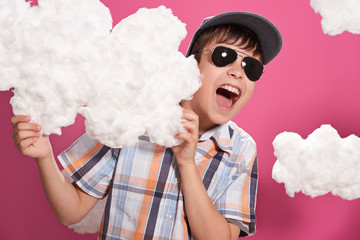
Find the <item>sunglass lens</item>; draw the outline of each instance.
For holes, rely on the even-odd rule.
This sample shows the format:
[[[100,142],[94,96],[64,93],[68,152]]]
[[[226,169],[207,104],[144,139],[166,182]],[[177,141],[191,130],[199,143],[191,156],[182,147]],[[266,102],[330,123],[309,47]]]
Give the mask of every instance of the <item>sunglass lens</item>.
[[[218,67],[223,67],[228,65],[236,61],[237,57],[237,53],[232,49],[225,47],[219,46],[214,49],[212,54],[211,59],[214,65]]]
[[[242,66],[246,75],[250,81],[257,81],[261,76],[263,72],[263,66],[259,61],[254,58],[250,57],[244,57],[242,61]]]

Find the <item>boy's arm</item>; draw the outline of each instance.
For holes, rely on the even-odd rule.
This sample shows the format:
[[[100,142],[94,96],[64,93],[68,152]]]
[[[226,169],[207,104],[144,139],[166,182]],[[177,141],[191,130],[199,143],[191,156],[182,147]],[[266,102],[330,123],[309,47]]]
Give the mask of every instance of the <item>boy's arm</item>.
[[[238,239],[240,231],[239,227],[231,223],[227,222],[225,218],[216,210],[209,197],[198,172],[196,166],[194,159],[198,137],[198,128],[199,122],[198,117],[194,112],[184,109],[183,114],[184,121],[183,124],[187,132],[180,133],[175,137],[185,141],[180,145],[172,148],[177,160],[182,181],[181,186],[184,197],[185,209],[191,231],[195,239],[207,239],[205,240],[214,239]]]
[[[19,115],[12,117],[11,121],[14,128],[13,135],[14,142],[20,153],[30,157],[35,158],[40,173],[41,179],[47,198],[50,203],[55,214],[61,223],[65,225],[73,224],[80,221],[91,209],[97,201],[97,199],[85,193],[67,181],[59,169],[54,158],[51,145],[48,136],[40,136],[41,125],[30,123],[30,117]]]

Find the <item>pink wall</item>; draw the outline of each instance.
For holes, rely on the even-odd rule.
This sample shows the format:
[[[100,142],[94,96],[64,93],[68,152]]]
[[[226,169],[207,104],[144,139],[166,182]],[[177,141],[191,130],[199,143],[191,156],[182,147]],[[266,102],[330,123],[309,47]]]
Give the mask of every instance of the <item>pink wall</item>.
[[[347,33],[332,37],[323,34],[320,24],[321,16],[314,13],[309,4],[310,0],[291,1],[287,0],[224,0],[220,1],[210,0],[183,0],[151,1],[147,0],[127,1],[118,1],[102,0],[112,11],[115,24],[123,18],[133,13],[140,7],[156,7],[162,4],[170,8],[179,19],[186,23],[189,35],[193,34],[196,28],[204,17],[217,14],[224,11],[241,10],[256,12],[272,20],[278,27],[283,35],[284,45],[281,53],[274,61],[266,66],[266,73],[257,85],[253,98],[243,111],[234,119],[237,124],[250,133],[257,142],[258,146],[260,178],[257,211],[258,222],[256,234],[250,239],[259,240],[275,240],[320,239],[333,240],[342,239],[351,240],[360,239],[360,200],[348,201],[328,194],[314,199],[299,193],[293,199],[287,196],[284,187],[271,178],[272,167],[276,159],[273,154],[272,141],[277,134],[283,131],[295,131],[305,137],[323,123],[328,123],[337,129],[343,138],[351,134],[360,135],[360,98],[358,92],[360,88],[359,56],[360,52],[360,36]],[[13,240],[34,239],[43,240],[78,239],[95,239],[96,235],[79,235],[64,227],[57,221],[44,195],[34,160],[21,156],[13,145],[11,137],[12,129],[9,119],[12,115],[11,107],[8,103],[12,94],[8,92],[0,92],[1,119],[0,129],[1,135],[0,140],[2,171],[0,178],[2,182],[0,204],[0,239]],[[83,120],[80,116],[75,125],[65,128],[62,136],[51,136],[55,154],[59,153],[76,139],[84,131]],[[181,44],[181,51],[185,52],[190,36]]]

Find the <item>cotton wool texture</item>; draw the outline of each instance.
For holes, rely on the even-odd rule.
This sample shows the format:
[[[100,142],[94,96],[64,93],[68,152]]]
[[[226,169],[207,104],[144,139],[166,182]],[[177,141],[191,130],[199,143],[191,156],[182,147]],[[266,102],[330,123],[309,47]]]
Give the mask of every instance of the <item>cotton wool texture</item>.
[[[310,4],[316,13],[320,13],[322,17],[321,23],[324,34],[335,35],[340,34],[345,31],[356,34],[360,34],[360,0],[311,0]]]
[[[153,9],[142,9],[121,21],[112,29],[112,20],[109,10],[98,0],[61,0],[38,0],[38,6],[31,6],[23,0],[0,0],[0,87],[1,91],[13,90],[14,94],[10,101],[15,115],[25,114],[32,116],[32,121],[41,124],[43,134],[61,134],[61,127],[72,125],[78,112],[85,117],[86,130],[89,135],[110,147],[125,147],[136,143],[140,135],[146,132],[155,143],[169,147],[180,143],[172,137],[182,129],[180,101],[191,97],[200,86],[200,76],[196,61],[193,57],[185,58],[178,50],[181,41],[186,35],[185,24],[172,14],[171,10],[163,6]]]
[[[314,197],[326,194],[330,192],[335,195],[347,200],[353,200],[360,197],[360,138],[355,135],[351,135],[345,138],[341,138],[336,130],[330,125],[324,124],[313,132],[304,140],[299,134],[291,132],[284,132],[277,135],[273,141],[273,145],[277,159],[273,167],[272,174],[273,179],[280,183],[285,183],[286,192],[290,197],[294,197],[295,193],[302,191],[305,194]]]

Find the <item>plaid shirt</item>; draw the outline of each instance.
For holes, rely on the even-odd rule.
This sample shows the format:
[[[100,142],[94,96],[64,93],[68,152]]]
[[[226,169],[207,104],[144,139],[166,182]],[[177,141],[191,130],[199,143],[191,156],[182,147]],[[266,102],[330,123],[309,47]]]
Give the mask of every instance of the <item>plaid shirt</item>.
[[[139,142],[131,147],[119,149],[112,149],[90,138],[86,133],[68,149],[58,156],[61,163],[75,182],[83,191],[96,198],[103,198],[108,194],[108,198],[99,233],[99,239],[193,239],[184,210],[183,196],[180,188],[181,180],[177,163],[171,148],[167,148],[151,143],[147,135],[139,136]],[[257,169],[256,146],[252,138],[230,121],[229,123],[219,126],[205,133],[201,136],[196,150],[195,161],[204,185],[213,204],[226,220],[240,227],[243,233],[250,235],[255,232],[255,209],[257,186]]]

